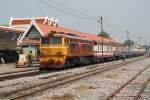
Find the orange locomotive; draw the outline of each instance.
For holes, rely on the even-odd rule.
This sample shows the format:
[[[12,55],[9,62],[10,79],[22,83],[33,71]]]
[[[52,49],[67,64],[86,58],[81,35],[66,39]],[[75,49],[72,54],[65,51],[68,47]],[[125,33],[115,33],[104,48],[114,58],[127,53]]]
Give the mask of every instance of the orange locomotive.
[[[93,58],[93,49],[92,44],[94,43],[90,40],[84,37],[81,37],[73,34],[55,33],[50,33],[47,37],[41,38],[40,55],[40,65],[41,63],[40,69],[51,68],[60,68],[64,67],[77,65],[82,64],[87,64],[92,62]]]

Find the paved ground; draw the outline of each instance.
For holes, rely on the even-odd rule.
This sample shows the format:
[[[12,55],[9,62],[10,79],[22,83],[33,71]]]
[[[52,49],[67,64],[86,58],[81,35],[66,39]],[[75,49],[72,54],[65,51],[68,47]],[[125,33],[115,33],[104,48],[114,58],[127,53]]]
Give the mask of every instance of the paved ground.
[[[16,68],[16,67],[15,63],[11,63],[9,64],[0,64],[0,74],[13,72],[20,71],[22,71],[34,69],[39,69],[37,67],[23,68]]]

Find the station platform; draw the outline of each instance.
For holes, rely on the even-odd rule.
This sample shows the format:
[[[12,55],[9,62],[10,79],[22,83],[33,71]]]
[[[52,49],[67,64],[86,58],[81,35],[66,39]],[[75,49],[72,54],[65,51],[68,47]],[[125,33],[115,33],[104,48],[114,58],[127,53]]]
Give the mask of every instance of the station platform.
[[[24,68],[16,68],[16,67],[15,63],[10,63],[8,64],[0,64],[0,74],[5,74],[12,73],[25,71],[29,71],[34,70],[39,68],[36,66]]]

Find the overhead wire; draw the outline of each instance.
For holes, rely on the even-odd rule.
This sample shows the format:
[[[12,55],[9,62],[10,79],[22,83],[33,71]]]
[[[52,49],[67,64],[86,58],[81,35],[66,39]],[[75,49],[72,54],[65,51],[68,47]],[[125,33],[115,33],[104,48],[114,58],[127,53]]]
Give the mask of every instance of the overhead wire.
[[[106,19],[105,17],[103,20],[105,25],[106,25],[112,29],[113,30],[120,33],[121,31],[121,33],[125,33],[127,31],[120,29],[122,28],[119,28],[109,23]]]
[[[86,17],[88,16],[79,15],[75,14],[70,11],[67,10],[63,8],[57,7],[59,6],[54,5],[51,3],[49,3],[43,0],[35,0],[38,2],[48,7],[49,8],[51,8],[63,13],[64,13],[71,16],[80,18],[92,21],[96,20],[96,18]]]
[[[79,10],[80,9],[75,8],[77,9],[71,9],[73,8],[68,5],[58,2],[55,0],[51,0],[52,3],[60,7],[65,9],[66,10],[71,10],[72,13],[72,10],[75,14],[75,12],[79,12],[77,13],[83,16],[87,16],[85,17],[89,16],[87,17],[95,20],[95,17],[93,16],[90,15],[92,14],[88,14],[84,12]]]
[[[96,18],[95,18],[87,14],[82,12],[79,10],[70,8],[69,6],[65,5],[54,0],[49,0],[52,2],[50,3],[51,2],[46,2],[46,0],[34,0],[41,4],[47,6],[49,8],[57,10],[59,12],[64,13],[71,16],[80,18],[91,21],[95,21],[98,19]],[[105,25],[109,27],[113,30],[120,33],[120,32],[123,33],[127,32],[109,23],[106,19],[105,17],[103,20],[104,21],[104,25]],[[75,14],[75,12],[81,13],[79,14]]]

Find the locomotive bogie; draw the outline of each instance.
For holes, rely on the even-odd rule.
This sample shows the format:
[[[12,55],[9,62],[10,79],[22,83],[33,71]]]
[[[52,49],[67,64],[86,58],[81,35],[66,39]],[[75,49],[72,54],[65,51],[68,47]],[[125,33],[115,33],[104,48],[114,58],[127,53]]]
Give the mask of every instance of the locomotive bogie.
[[[40,67],[43,68],[62,68],[64,66],[66,57],[62,55],[58,55],[60,56],[47,56],[40,58]]]

